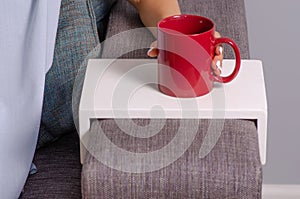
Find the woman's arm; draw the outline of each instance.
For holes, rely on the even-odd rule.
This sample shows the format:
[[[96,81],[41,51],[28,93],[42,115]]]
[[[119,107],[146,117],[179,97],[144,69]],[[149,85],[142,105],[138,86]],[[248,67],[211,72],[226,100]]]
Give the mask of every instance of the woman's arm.
[[[159,20],[168,16],[169,16],[182,13],[180,11],[180,9],[177,0],[129,0],[136,8],[138,10],[140,17],[142,21],[146,27],[156,27]],[[155,32],[151,31],[156,37],[156,30]]]

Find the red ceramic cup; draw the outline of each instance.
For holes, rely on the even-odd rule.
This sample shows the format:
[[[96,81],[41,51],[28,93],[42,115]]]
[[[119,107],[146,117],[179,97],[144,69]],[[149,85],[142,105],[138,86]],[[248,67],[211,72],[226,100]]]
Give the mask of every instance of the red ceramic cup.
[[[175,15],[161,20],[158,24],[158,47],[159,51],[158,58],[158,82],[160,91],[168,95],[176,97],[195,97],[204,95],[208,93],[212,90],[214,82],[219,82],[226,83],[232,81],[238,73],[241,61],[238,47],[234,41],[228,38],[214,38],[215,26],[212,20],[201,16],[191,15]],[[234,49],[236,60],[235,68],[230,76],[224,77],[217,77],[212,74],[211,65],[215,52],[215,48],[222,43],[229,44]]]

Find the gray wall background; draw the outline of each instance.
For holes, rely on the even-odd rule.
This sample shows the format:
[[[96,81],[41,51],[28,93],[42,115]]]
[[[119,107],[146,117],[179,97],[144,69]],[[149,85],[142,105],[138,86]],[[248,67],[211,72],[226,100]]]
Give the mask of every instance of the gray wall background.
[[[267,92],[269,120],[268,127],[268,136],[267,163],[264,167],[264,183],[269,184],[300,184],[300,132],[299,128],[300,122],[300,47],[300,0],[245,0],[247,16],[251,59],[261,59],[263,62]]]

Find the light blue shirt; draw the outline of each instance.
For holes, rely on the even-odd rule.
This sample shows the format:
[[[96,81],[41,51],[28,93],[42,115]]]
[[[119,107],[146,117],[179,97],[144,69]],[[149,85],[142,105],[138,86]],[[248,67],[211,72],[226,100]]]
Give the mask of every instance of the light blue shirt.
[[[53,57],[53,53],[60,6],[60,0],[1,0],[0,7],[0,199],[18,198],[22,190],[28,174],[34,153],[39,129],[42,105],[45,77],[46,72],[49,70]]]

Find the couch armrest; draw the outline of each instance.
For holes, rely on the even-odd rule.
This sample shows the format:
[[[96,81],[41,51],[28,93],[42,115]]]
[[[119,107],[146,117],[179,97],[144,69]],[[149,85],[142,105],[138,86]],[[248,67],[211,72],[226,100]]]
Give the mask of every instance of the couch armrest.
[[[262,172],[262,166],[260,162],[257,130],[254,122],[247,120],[226,120],[222,134],[214,148],[205,158],[199,160],[199,151],[211,120],[200,120],[201,124],[197,133],[197,137],[187,151],[176,161],[163,169],[153,172],[139,174],[123,172],[108,167],[88,152],[84,161],[82,173],[82,193],[84,198],[200,198],[261,198]],[[103,58],[147,58],[146,49],[154,39],[149,31],[143,29],[126,32],[133,29],[143,27],[136,11],[126,0],[120,0],[111,11],[106,39],[103,45]],[[247,31],[244,4],[244,0],[192,0],[188,1],[179,0],[182,12],[207,16],[216,22],[218,31],[224,36],[233,38],[239,46],[242,58],[249,58]],[[112,118],[105,120],[93,120],[89,132],[94,139],[101,128],[110,140],[119,147],[132,152],[143,152],[154,151],[167,144],[173,139],[181,120],[168,120],[162,130],[156,135],[149,139],[139,140],[128,135],[121,130]],[[90,139],[90,146],[95,146],[102,140]],[[147,120],[143,119],[135,121],[143,126],[149,124]],[[227,58],[233,58],[233,52],[226,51]],[[136,127],[128,125],[128,129],[135,131]],[[186,128],[188,134],[190,129]]]

